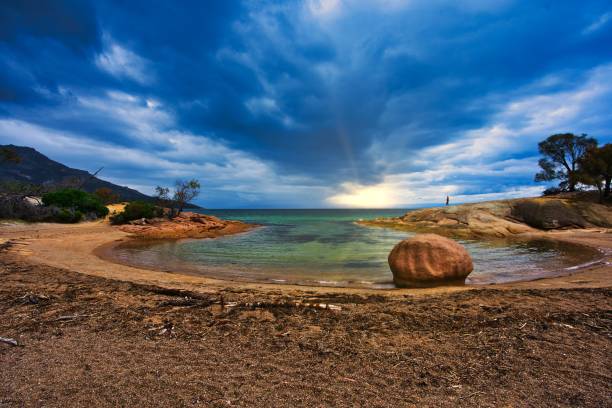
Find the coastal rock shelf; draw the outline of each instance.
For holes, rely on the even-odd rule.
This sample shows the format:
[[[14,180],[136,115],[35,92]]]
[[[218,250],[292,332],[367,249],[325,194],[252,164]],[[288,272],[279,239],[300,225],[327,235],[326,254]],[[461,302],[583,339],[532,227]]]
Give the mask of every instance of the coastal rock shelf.
[[[399,217],[391,218],[380,218],[368,221],[359,221],[362,225],[386,227],[416,232],[432,232],[447,236],[467,239],[482,238],[504,238],[529,233],[535,233],[557,229],[590,228],[612,228],[612,207],[596,203],[555,197],[551,198],[544,197],[495,201],[424,209],[411,211]]]
[[[163,219],[143,220],[136,224],[120,226],[119,229],[140,238],[151,239],[169,239],[192,238],[210,238],[242,232],[254,228],[255,225],[233,220],[224,220],[214,216],[200,214],[189,212],[185,212],[176,217],[171,220]]]

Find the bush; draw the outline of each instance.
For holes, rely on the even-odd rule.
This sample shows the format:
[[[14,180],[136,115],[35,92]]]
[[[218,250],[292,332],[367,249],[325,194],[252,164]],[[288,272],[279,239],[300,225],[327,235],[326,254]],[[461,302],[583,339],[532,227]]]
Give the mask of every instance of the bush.
[[[561,188],[555,187],[548,187],[542,194],[545,196],[557,195],[561,193],[563,191]]]
[[[80,220],[84,214],[92,214],[96,217],[105,217],[109,211],[96,196],[80,190],[67,188],[63,189],[43,195],[42,199],[44,206],[55,206],[65,210],[61,218],[69,219],[78,215]]]
[[[25,200],[23,196],[15,195],[0,195],[0,218],[9,219],[18,219],[29,222],[48,222],[75,223],[81,220],[83,215],[80,211],[71,209],[59,208],[56,206],[49,206],[35,205]]]
[[[125,207],[124,211],[110,217],[111,223],[116,225],[120,224],[124,224],[134,220],[145,218],[146,219],[154,218],[163,216],[163,209],[150,203],[139,201],[129,202]]]
[[[37,206],[32,204],[25,200],[23,196],[10,194],[2,194],[0,197],[0,218],[5,219],[19,219],[32,222],[40,222],[49,221],[55,214],[56,208]]]
[[[83,215],[80,211],[71,209],[63,208],[59,208],[57,214],[53,217],[53,221],[61,223],[77,223],[82,219]]]

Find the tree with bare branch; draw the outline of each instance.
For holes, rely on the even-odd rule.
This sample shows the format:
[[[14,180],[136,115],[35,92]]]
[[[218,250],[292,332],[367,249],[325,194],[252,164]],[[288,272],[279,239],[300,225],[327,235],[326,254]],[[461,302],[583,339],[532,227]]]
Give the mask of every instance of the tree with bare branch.
[[[172,198],[170,198],[170,188],[159,186],[156,187],[156,197],[160,205],[166,206],[170,208],[169,217],[173,218],[181,214],[186,205],[196,198],[199,195],[201,186],[198,180],[193,179],[191,180],[178,180],[175,182],[175,186]]]

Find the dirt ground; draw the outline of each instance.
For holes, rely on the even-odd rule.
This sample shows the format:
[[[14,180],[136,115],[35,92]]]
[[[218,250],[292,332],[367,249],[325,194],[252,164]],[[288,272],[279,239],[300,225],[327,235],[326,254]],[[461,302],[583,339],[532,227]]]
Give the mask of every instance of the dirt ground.
[[[0,336],[17,340],[18,346],[0,343],[0,407],[27,406],[255,406],[496,406],[582,406],[603,407],[612,405],[612,301],[610,288],[538,289],[475,289],[427,296],[336,293],[319,294],[315,289],[292,293],[278,289],[220,288],[201,294],[86,275],[59,268],[31,263],[26,258],[4,251],[0,255]]]

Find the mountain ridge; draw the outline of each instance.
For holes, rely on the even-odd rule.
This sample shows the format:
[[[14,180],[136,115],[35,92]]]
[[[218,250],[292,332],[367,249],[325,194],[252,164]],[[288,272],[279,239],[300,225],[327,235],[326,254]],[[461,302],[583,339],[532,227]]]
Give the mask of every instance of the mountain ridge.
[[[64,182],[72,178],[76,178],[84,180],[83,189],[89,192],[93,192],[99,188],[108,188],[119,195],[121,201],[132,201],[136,200],[149,201],[154,201],[154,198],[129,187],[125,186],[121,186],[99,178],[86,171],[69,167],[61,163],[51,159],[32,147],[24,146],[10,145],[0,145],[0,148],[8,148],[12,149],[16,152],[20,159],[19,163],[10,162],[0,163],[0,181],[17,181],[38,184],[56,184]]]

